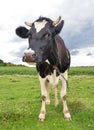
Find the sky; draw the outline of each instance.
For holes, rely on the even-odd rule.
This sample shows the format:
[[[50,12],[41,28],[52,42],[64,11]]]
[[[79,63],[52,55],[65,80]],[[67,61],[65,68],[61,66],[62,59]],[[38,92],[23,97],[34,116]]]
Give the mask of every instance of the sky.
[[[59,16],[61,16],[64,21],[64,26],[60,34],[64,41],[71,54],[71,66],[94,66],[94,0],[0,0],[0,59],[1,59],[5,62],[9,62],[17,64],[24,64],[22,61],[22,56],[24,52],[28,47],[28,40],[19,38],[15,33],[15,29],[20,26],[27,26],[23,23],[26,21],[32,22],[39,18],[39,16],[40,16],[48,17],[54,20]]]

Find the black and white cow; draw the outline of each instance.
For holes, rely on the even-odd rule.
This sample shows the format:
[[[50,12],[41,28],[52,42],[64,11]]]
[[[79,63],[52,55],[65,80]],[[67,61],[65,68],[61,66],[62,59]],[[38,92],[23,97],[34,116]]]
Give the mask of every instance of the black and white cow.
[[[63,104],[63,108],[64,118],[67,120],[71,120],[71,115],[70,115],[66,101],[66,92],[68,76],[67,72],[70,65],[70,54],[64,43],[63,39],[58,35],[60,32],[64,24],[64,20],[61,20],[61,17],[59,17],[54,21],[51,20],[51,19],[44,17],[39,17],[39,19],[32,23],[25,22],[26,25],[30,27],[30,29],[28,29],[24,27],[21,26],[16,29],[16,34],[22,38],[28,38],[29,42],[29,47],[27,51],[25,53],[24,51],[23,60],[25,62],[29,62],[27,63],[35,62],[37,71],[38,71],[41,88],[42,100],[42,104],[39,116],[39,120],[44,121],[46,112],[46,104],[50,104],[49,88],[50,84],[54,89],[55,97],[55,106],[57,106],[58,105],[57,90],[59,80],[61,80],[62,85],[61,87],[61,91],[60,93]]]

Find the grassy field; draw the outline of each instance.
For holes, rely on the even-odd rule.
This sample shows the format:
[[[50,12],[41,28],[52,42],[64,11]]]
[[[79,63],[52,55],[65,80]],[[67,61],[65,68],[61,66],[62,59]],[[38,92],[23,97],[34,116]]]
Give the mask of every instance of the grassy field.
[[[69,87],[67,90],[67,100],[70,112],[72,116],[72,121],[65,121],[63,117],[62,110],[63,107],[62,104],[59,94],[60,91],[58,91],[59,101],[59,105],[58,107],[54,107],[54,96],[52,88],[51,91],[51,104],[47,107],[47,111],[46,120],[43,122],[38,121],[38,115],[40,110],[41,104],[41,97],[39,81],[37,75],[35,68],[13,66],[9,67],[0,67],[0,130],[94,130],[94,67],[82,67],[70,68],[69,75]],[[60,90],[60,85],[59,88]]]

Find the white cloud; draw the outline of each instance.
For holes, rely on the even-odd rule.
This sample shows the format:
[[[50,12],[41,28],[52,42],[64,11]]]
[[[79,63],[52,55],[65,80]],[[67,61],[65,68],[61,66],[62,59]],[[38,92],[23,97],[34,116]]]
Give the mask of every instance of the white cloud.
[[[80,52],[78,54],[71,57],[72,61],[71,59],[71,66],[90,66],[94,65],[94,47],[86,47],[88,48],[76,49],[76,51]],[[89,56],[89,55],[86,54],[90,54],[88,53],[93,54]]]

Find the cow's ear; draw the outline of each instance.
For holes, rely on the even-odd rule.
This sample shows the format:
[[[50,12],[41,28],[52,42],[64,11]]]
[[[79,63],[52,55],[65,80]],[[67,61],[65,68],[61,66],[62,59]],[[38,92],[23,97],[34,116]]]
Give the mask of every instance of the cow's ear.
[[[58,25],[54,27],[53,35],[55,36],[55,35],[59,34],[62,29],[64,24],[64,20],[62,20]]]
[[[27,38],[28,37],[27,33],[28,35],[28,29],[24,27],[20,26],[21,27],[18,27],[15,31],[18,36],[22,38]]]

